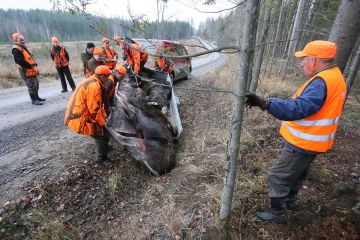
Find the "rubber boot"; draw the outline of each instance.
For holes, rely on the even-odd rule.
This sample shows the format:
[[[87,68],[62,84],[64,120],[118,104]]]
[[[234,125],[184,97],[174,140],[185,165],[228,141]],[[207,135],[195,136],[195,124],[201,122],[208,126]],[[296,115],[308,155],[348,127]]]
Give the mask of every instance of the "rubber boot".
[[[29,93],[31,100],[32,104],[35,105],[43,105],[38,99],[37,101],[36,94],[37,93]]]
[[[258,211],[256,212],[256,216],[261,220],[267,222],[284,223],[287,221],[286,218],[284,206],[284,198],[271,198],[271,207],[269,211]]]
[[[296,210],[298,206],[297,204],[298,196],[298,192],[295,192],[291,191],[288,196],[284,200],[284,207],[287,209],[292,210]]]
[[[114,161],[108,158],[107,155],[98,155],[96,158],[95,162],[99,164],[106,163],[106,162],[109,163],[114,163]]]
[[[46,99],[40,98],[37,92],[36,94],[36,99],[39,101],[46,101]]]

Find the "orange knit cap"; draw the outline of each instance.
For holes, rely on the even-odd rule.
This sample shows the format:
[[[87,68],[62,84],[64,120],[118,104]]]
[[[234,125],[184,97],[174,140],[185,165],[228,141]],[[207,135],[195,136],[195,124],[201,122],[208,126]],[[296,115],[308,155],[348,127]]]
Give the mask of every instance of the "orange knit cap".
[[[12,34],[12,38],[16,43],[17,38],[22,35],[19,33],[14,33]]]
[[[105,65],[99,65],[101,66],[97,66],[95,70],[95,74],[102,75],[110,75],[111,71],[110,71],[109,67],[108,67]]]
[[[59,41],[56,37],[52,37],[51,40],[52,44],[59,43]]]
[[[128,74],[127,73],[127,71],[125,67],[121,65],[116,65],[115,70],[116,70],[120,73],[124,75]]]
[[[315,40],[306,44],[306,45],[302,51],[295,52],[295,57],[299,57],[311,56],[316,58],[325,59],[330,59],[335,58],[336,54],[336,44],[332,42],[328,41],[319,40]]]
[[[109,38],[103,37],[101,41],[102,41],[102,43],[106,42],[107,40],[109,42],[111,40],[107,39]]]
[[[103,55],[101,48],[96,47],[93,52],[93,55]]]
[[[120,36],[115,36],[114,39],[115,41],[119,42],[123,40]]]

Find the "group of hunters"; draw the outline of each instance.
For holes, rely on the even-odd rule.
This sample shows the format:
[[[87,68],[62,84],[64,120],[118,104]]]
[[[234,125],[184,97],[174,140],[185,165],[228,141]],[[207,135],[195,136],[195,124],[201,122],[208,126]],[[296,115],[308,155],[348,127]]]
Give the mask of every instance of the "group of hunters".
[[[316,156],[331,149],[346,97],[346,86],[344,78],[339,68],[335,65],[336,49],[336,44],[328,41],[317,40],[307,43],[303,50],[294,53],[296,57],[301,59],[301,66],[308,79],[295,93],[291,98],[285,99],[262,97],[252,93],[244,96],[247,106],[256,106],[272,115],[281,121],[280,134],[285,142],[279,159],[269,172],[267,180],[269,189],[270,207],[269,211],[257,211],[256,216],[263,221],[281,223],[286,222],[285,209],[295,210],[299,192],[302,188],[310,167]],[[53,46],[50,51],[62,83],[62,92],[67,92],[65,76],[74,92],[67,106],[64,123],[74,132],[91,136],[95,139],[97,150],[96,163],[111,162],[107,155],[109,148],[109,135],[105,127],[110,105],[106,104],[113,95],[116,83],[122,80],[128,72],[125,67],[116,64],[118,55],[109,45],[110,39],[102,38],[103,48],[96,48],[93,43],[88,43],[86,50],[81,56],[86,77],[76,88],[68,67],[69,57],[64,47],[60,46],[57,38],[52,38]],[[23,36],[16,32],[12,38],[16,42],[12,51],[15,61],[19,68],[20,74],[25,81],[33,104],[37,105],[46,100],[38,96],[39,83],[36,77],[39,73],[36,62],[26,47]],[[147,59],[147,54],[143,53],[143,47],[130,40],[126,41],[119,37],[115,37],[114,41],[124,50],[124,58],[135,73],[139,73]],[[172,68],[163,58],[159,58],[156,64],[159,70],[168,71]]]

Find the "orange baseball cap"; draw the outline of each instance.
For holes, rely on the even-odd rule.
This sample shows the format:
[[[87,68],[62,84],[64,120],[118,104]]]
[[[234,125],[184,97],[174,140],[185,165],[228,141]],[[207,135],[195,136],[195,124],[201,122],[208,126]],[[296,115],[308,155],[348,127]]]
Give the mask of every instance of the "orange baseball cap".
[[[93,55],[103,55],[103,53],[101,49],[97,47],[96,47],[93,52]]]
[[[107,38],[105,37],[103,37],[101,41],[102,41],[102,43],[111,41]]]
[[[328,41],[318,40],[316,40],[311,42],[307,43],[303,50],[295,52],[295,57],[301,58],[302,57],[308,56],[312,56],[316,58],[330,59],[335,58],[336,54],[336,44],[332,42]]]
[[[12,34],[12,38],[16,43],[17,38],[22,35],[19,33],[14,33]]]
[[[97,66],[95,70],[95,74],[102,75],[110,75],[111,71],[110,71],[109,67],[108,67],[105,65],[99,65],[101,66]]]
[[[116,70],[122,74],[125,75],[127,74],[127,71],[125,67],[121,65],[116,65],[115,70]]]

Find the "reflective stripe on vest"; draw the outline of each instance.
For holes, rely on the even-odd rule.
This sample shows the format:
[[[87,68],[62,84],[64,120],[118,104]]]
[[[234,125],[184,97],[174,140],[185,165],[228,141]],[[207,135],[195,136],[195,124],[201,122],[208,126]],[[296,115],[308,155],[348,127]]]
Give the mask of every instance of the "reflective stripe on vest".
[[[290,133],[299,138],[304,139],[310,141],[321,142],[330,140],[330,139],[335,137],[335,133],[331,133],[330,135],[316,135],[305,133],[298,131],[295,129],[287,125],[286,122],[283,122],[284,126],[288,129]]]
[[[318,112],[306,118],[294,121],[283,121],[279,132],[286,141],[302,149],[315,152],[326,152],[332,147],[339,120],[346,97],[346,87],[344,79],[339,68],[335,67],[324,69],[317,73],[313,76],[299,88],[292,98],[294,99],[298,97],[311,82],[314,78],[319,77],[323,79],[326,85],[327,94],[323,105]]]
[[[60,50],[59,55],[55,50],[53,46],[51,49],[51,52],[54,58],[54,61],[55,67],[64,67],[69,65],[69,63],[65,55],[65,49],[64,47],[60,47]]]
[[[25,62],[26,62],[31,65],[36,64],[36,62],[32,56],[32,55],[28,53],[25,49],[18,45],[14,45],[13,48],[20,50],[23,55]],[[24,68],[21,66],[17,64],[16,64],[18,68],[22,70],[25,74],[27,77],[31,77],[36,76],[39,74],[38,68],[36,66],[31,68]]]
[[[338,123],[339,119],[339,117],[335,117],[337,118],[328,119],[312,120],[300,120],[292,121],[300,125],[305,126],[330,126],[336,123]]]

